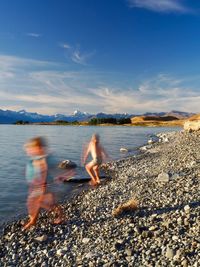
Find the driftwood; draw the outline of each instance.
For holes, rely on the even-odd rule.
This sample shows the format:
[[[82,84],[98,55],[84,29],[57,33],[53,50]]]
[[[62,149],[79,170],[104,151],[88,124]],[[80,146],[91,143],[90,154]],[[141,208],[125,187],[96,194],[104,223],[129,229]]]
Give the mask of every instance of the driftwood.
[[[133,198],[128,201],[119,205],[117,208],[112,211],[112,215],[115,217],[118,216],[125,211],[133,211],[138,209],[138,201],[135,199]]]

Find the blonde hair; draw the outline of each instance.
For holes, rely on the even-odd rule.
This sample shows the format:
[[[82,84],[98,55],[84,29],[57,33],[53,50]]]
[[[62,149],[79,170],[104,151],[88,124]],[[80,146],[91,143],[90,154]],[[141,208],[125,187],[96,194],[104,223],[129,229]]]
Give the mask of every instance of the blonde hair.
[[[25,147],[34,147],[45,148],[47,147],[47,143],[45,139],[46,138],[40,137],[36,137],[31,139],[25,144]]]

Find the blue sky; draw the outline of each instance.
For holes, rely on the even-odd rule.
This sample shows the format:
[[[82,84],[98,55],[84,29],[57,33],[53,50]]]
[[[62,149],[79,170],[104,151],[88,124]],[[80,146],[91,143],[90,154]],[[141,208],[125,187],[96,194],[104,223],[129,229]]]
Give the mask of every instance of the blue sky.
[[[117,112],[140,113],[151,111],[169,111],[173,109],[192,112],[199,112],[200,92],[200,2],[195,0],[74,0],[22,0],[18,1],[2,0],[0,4],[0,109],[24,110],[46,114],[62,113],[67,115],[77,109],[92,113],[102,112],[113,113]]]

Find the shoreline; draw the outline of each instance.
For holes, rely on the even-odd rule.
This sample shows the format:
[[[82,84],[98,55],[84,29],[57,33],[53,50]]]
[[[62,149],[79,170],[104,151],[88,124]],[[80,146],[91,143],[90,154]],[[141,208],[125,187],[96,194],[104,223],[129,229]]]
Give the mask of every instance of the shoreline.
[[[79,127],[84,126],[88,127],[92,126],[99,127],[113,126],[113,127],[117,126],[128,127],[183,127],[184,122],[180,121],[181,122],[173,121],[171,122],[148,122],[144,123],[142,122],[127,124],[110,124],[112,123],[96,124],[78,123],[77,124],[69,123],[64,124],[56,123],[38,123],[12,124],[0,124],[1,125],[9,125],[26,126],[66,126],[70,126]]]
[[[161,142],[152,144],[138,155],[111,162],[105,165],[108,173],[113,178],[105,181],[98,187],[83,191],[68,201],[62,204],[68,219],[64,224],[54,226],[50,224],[45,212],[41,214],[40,219],[35,229],[25,232],[21,230],[21,220],[15,221],[4,228],[0,241],[0,262],[5,266],[61,266],[166,266],[173,264],[180,266],[198,266],[197,262],[200,260],[200,243],[198,238],[200,234],[199,216],[200,212],[199,194],[200,176],[200,133],[175,132],[177,133],[165,133],[160,136]],[[133,198],[137,199],[139,203],[138,210],[121,214],[119,217],[113,217],[112,212],[118,205]],[[168,180],[164,182],[158,179],[159,174],[168,174]]]

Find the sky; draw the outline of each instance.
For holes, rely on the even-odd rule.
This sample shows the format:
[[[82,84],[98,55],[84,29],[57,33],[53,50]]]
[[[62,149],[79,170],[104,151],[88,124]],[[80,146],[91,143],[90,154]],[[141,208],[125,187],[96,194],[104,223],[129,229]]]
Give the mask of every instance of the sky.
[[[104,112],[109,113],[122,113],[141,114],[147,112],[155,112],[176,110],[191,112],[200,112],[200,1],[194,0],[47,0],[22,0],[18,1],[6,0],[0,0],[0,109],[19,110],[24,109],[30,112],[37,112],[43,114],[71,114],[75,110],[92,113]]]

